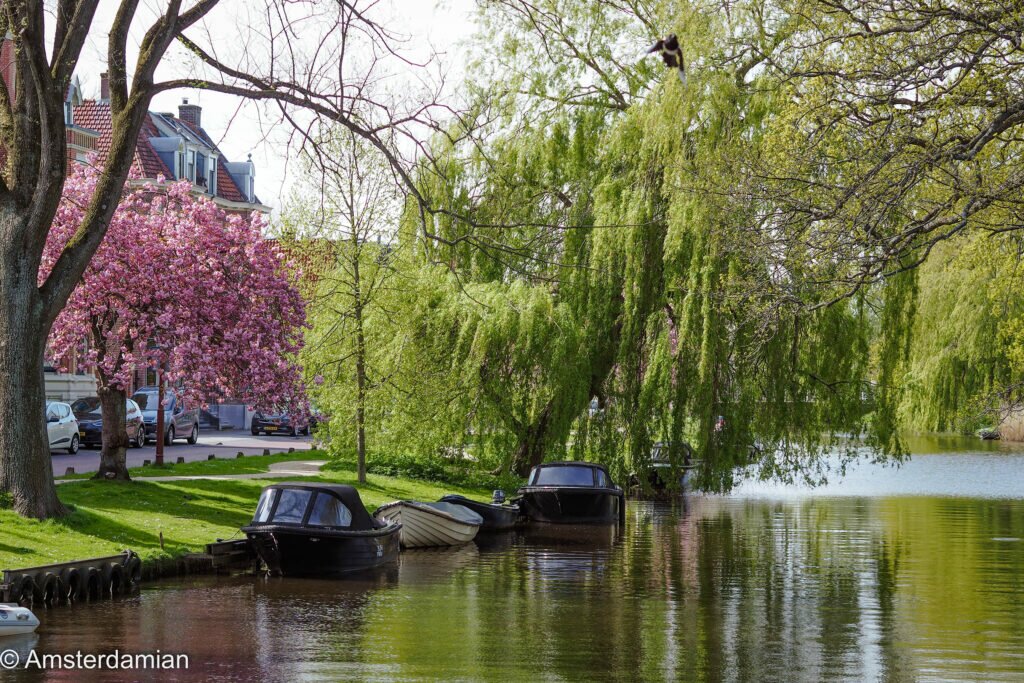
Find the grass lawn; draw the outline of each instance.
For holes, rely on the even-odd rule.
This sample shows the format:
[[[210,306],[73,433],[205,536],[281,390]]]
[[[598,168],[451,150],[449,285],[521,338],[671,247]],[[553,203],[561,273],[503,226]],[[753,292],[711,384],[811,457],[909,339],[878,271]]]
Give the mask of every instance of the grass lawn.
[[[206,543],[231,536],[250,520],[261,489],[274,479],[251,480],[158,482],[154,481],[115,482],[79,481],[58,486],[58,494],[63,501],[73,507],[73,512],[63,519],[42,521],[24,519],[9,510],[0,510],[0,569],[24,567],[116,553],[126,548],[134,549],[144,560],[201,551]],[[369,474],[368,483],[359,487],[363,502],[371,511],[382,503],[397,499],[437,500],[441,495],[452,492],[487,499],[491,492]],[[264,456],[180,465],[165,470],[168,475],[226,474],[265,471],[269,462],[323,457],[322,453],[308,451],[278,456]],[[332,471],[308,480],[355,484],[355,471]],[[131,472],[152,476],[155,468],[139,468]],[[164,549],[160,547],[159,533],[164,538]]]

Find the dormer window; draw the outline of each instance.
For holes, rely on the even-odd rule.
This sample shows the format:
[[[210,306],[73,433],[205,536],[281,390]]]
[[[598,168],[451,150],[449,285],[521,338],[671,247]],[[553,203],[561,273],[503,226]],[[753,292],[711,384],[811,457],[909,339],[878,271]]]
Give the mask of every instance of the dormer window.
[[[73,107],[71,101],[65,101],[64,106],[64,116],[65,124],[69,126],[73,125]]]

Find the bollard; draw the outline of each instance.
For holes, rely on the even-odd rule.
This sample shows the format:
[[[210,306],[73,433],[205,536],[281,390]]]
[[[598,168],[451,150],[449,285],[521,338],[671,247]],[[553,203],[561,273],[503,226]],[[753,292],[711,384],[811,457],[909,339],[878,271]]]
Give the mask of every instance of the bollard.
[[[184,456],[178,456],[176,460],[176,464],[185,464],[185,460]]]
[[[263,451],[263,455],[265,456],[269,456],[270,454],[270,449],[266,448]]]
[[[209,454],[208,459],[208,461],[212,461],[216,459],[216,458],[215,454]]]
[[[143,467],[151,466],[152,462],[150,459],[145,459],[143,462]]]
[[[75,473],[75,468],[72,466],[68,466],[70,467],[67,467],[65,472],[65,476],[70,475],[74,475]]]

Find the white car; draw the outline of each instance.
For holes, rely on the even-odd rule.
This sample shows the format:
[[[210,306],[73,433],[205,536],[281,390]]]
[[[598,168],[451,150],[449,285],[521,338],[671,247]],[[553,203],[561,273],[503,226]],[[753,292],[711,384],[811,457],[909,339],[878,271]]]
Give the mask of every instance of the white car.
[[[69,404],[61,402],[49,401],[46,405],[46,423],[50,450],[66,450],[70,455],[78,452],[80,443],[78,422],[73,413]]]

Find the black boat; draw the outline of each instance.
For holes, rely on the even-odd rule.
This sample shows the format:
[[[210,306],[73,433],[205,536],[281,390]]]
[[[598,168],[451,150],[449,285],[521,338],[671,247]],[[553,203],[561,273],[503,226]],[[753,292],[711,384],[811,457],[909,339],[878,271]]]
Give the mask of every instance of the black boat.
[[[400,548],[399,541],[400,524],[382,522],[369,515],[356,489],[350,486],[305,482],[286,482],[264,487],[252,522],[242,529],[271,573],[277,575],[331,577],[376,567],[397,560]]]
[[[483,519],[481,531],[513,529],[519,518],[520,510],[518,505],[499,502],[499,496],[502,501],[505,495],[500,491],[496,491],[495,503],[487,503],[473,500],[457,494],[449,494],[440,498],[440,502],[447,502],[464,506],[480,515]]]
[[[663,491],[668,488],[674,473],[678,474],[677,484],[679,489],[685,489],[701,463],[695,460],[692,448],[688,443],[682,442],[676,446],[678,462],[674,465],[670,453],[673,449],[673,444],[662,442],[656,442],[652,449],[648,472],[648,482],[654,491]]]
[[[571,461],[546,463],[532,469],[527,485],[518,489],[519,505],[523,516],[531,522],[566,524],[614,523],[625,519],[625,502],[623,490],[612,482],[604,466],[592,463]]]

